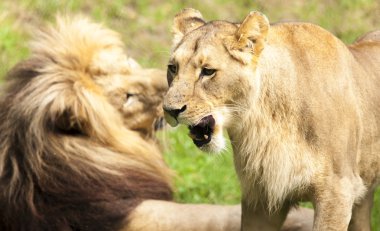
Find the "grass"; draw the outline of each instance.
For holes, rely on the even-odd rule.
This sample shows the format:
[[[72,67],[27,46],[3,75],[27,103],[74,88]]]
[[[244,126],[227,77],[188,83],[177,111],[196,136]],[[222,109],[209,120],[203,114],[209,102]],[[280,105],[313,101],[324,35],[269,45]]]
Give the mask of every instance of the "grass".
[[[19,25],[15,24],[13,19],[6,13],[0,10],[0,68],[0,81],[2,80],[1,76],[4,76],[8,68],[12,66],[27,55],[28,51],[26,46],[22,45],[25,43],[25,34],[20,30]],[[1,2],[0,4],[0,8],[1,10]]]
[[[380,2],[376,0],[295,0],[291,1],[273,0],[259,0],[255,1],[247,0],[230,1],[224,0],[203,0],[199,1],[187,0],[178,1],[150,0],[60,0],[47,1],[43,0],[1,0],[0,5],[0,77],[4,75],[15,63],[28,55],[27,42],[32,32],[46,21],[52,21],[57,12],[74,14],[79,13],[87,15],[96,20],[121,33],[129,54],[140,62],[143,66],[150,67],[165,68],[169,55],[171,38],[170,29],[173,16],[181,9],[185,7],[192,7],[200,10],[206,19],[224,19],[232,21],[241,21],[250,10],[259,10],[265,13],[272,22],[284,20],[289,21],[308,21],[318,24],[331,31],[344,41],[350,43],[357,37],[367,31],[379,29],[380,21]],[[175,178],[176,192],[176,200],[183,202],[204,203],[218,203],[225,204],[238,203],[240,199],[239,185],[234,172],[231,151],[215,156],[202,153],[196,149],[186,134],[186,128],[174,129],[164,134],[168,149],[165,154],[166,161],[177,173]],[[375,203],[373,211],[373,230],[380,230],[380,189],[375,195]]]
[[[196,148],[187,135],[188,132],[186,127],[180,127],[180,128],[169,132],[167,137],[163,141],[169,146],[165,156],[167,163],[177,172],[176,181],[176,200],[183,202],[206,203],[217,203],[226,204],[239,203],[240,199],[240,191],[236,175],[233,170],[233,164],[232,155],[230,155],[230,151],[226,153],[216,155],[203,153]]]

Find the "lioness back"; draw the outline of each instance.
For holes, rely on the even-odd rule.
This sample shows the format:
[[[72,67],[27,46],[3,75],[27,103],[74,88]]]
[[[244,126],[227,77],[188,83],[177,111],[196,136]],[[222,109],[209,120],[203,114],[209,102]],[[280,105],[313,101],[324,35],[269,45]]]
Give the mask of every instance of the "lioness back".
[[[379,170],[380,172],[380,158],[378,154],[380,151],[380,144],[376,141],[380,134],[378,126],[373,126],[378,124],[380,120],[380,56],[380,31],[376,31],[368,34],[359,39],[358,41],[348,47],[354,57],[356,62],[353,63],[354,69],[356,71],[355,80],[360,92],[359,97],[361,98],[363,129],[362,152],[360,160],[360,165],[361,175],[365,180],[368,183],[372,182],[377,177],[377,181],[380,182]]]

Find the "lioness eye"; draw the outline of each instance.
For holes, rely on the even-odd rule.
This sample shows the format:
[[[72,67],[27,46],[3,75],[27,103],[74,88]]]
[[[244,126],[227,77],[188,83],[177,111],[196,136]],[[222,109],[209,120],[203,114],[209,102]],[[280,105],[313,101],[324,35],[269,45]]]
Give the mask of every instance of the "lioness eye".
[[[175,75],[177,72],[177,65],[171,64],[168,65],[168,70],[169,70],[171,74]]]
[[[201,74],[199,75],[203,76],[207,76],[209,77],[214,75],[216,71],[215,69],[203,68],[202,67]]]

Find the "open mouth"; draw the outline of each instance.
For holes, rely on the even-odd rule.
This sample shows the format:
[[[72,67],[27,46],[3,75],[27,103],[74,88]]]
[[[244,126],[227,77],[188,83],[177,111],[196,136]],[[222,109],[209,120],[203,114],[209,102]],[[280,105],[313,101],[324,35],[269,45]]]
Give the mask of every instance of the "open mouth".
[[[199,123],[195,125],[189,126],[190,132],[189,136],[193,139],[194,144],[198,147],[202,147],[203,145],[208,144],[211,140],[214,131],[215,125],[215,120],[212,115],[210,115],[201,119]]]

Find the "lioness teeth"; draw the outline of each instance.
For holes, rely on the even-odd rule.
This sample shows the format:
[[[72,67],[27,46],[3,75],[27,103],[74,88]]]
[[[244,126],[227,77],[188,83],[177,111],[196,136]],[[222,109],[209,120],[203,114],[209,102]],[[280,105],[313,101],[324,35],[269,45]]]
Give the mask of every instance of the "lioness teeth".
[[[205,138],[206,140],[210,137],[209,136],[205,134],[204,136],[204,140]]]

